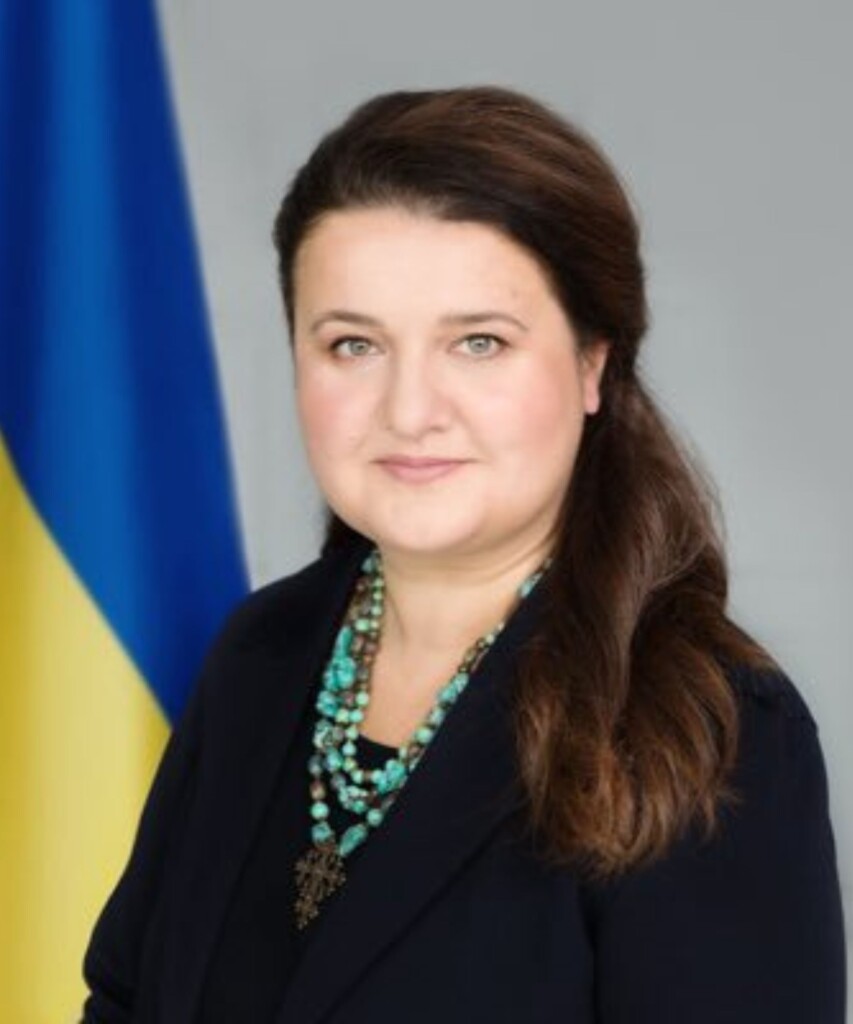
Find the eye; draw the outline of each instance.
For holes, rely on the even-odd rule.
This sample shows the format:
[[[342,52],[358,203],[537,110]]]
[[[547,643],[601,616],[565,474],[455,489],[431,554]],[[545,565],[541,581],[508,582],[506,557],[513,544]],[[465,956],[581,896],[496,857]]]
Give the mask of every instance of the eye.
[[[330,344],[329,349],[331,352],[344,358],[357,358],[366,354],[372,343],[366,339],[355,336],[348,336],[337,339]],[[347,352],[343,346],[351,346]]]
[[[461,340],[460,344],[473,343],[468,350],[478,357],[487,357],[495,354],[507,346],[506,342],[496,336],[488,334],[473,334],[467,336]]]

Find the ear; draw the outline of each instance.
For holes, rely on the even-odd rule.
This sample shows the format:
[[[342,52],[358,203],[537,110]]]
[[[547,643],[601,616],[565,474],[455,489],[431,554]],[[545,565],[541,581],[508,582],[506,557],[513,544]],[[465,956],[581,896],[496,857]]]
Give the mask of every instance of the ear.
[[[601,339],[588,346],[581,354],[581,364],[583,403],[585,412],[591,415],[596,413],[600,406],[600,384],[610,349],[610,342],[605,339]]]

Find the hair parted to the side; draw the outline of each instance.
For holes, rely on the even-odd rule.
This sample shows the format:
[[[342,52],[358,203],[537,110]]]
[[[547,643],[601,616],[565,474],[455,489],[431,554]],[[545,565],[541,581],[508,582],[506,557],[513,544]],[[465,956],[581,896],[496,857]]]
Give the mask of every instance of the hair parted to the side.
[[[739,730],[737,699],[726,674],[728,665],[779,668],[769,652],[726,615],[728,578],[718,499],[710,479],[657,407],[637,368],[637,353],[648,324],[638,223],[617,173],[592,139],[549,106],[513,89],[493,85],[384,93],[364,102],[322,140],[296,175],[277,214],[273,232],[286,317],[293,343],[294,262],[299,246],[323,215],[339,209],[392,205],[450,220],[481,222],[499,229],[537,258],[577,334],[581,351],[601,338],[610,342],[598,413],[588,415],[569,488],[562,506],[551,569],[542,580],[546,609],[539,632],[523,653],[514,708],[518,761],[528,800],[530,827],[550,862],[577,867],[598,879],[656,859],[695,821],[713,836],[722,804],[738,801],[728,779],[736,758]],[[323,552],[360,537],[330,509]]]

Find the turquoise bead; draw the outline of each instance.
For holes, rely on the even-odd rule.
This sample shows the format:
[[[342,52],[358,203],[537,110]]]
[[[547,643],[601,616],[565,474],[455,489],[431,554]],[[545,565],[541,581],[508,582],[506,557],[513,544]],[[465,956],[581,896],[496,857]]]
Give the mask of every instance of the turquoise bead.
[[[322,720],[317,723],[314,732],[315,745],[322,747],[328,746],[332,741],[332,726],[328,721]]]
[[[366,819],[369,825],[376,827],[382,822],[384,815],[380,809],[376,808],[372,808],[367,812]]]
[[[407,773],[406,766],[399,761],[391,759],[386,763],[385,767],[376,783],[377,790],[381,793],[386,794],[398,788],[404,783]]]
[[[351,626],[345,625],[339,632],[335,640],[333,656],[334,658],[346,656],[352,639],[353,632]]]
[[[312,804],[310,810],[311,816],[316,820],[322,820],[327,818],[329,814],[329,807],[323,802],[318,801]]]
[[[458,673],[439,691],[439,702],[449,704],[453,703],[468,683],[468,677],[467,673]]]
[[[542,569],[535,572],[523,582],[519,588],[519,593],[522,598],[527,597],[539,581],[545,570],[551,563],[552,559],[549,558],[545,565]]]
[[[325,756],[324,762],[329,771],[334,772],[340,769],[343,764],[343,759],[339,752],[333,749],[332,748]]]
[[[359,844],[363,842],[367,835],[367,829],[365,825],[359,823],[348,828],[344,833],[339,844],[339,851],[342,856],[346,856],[354,850]]]
[[[338,700],[331,694],[323,689],[318,696],[316,704],[317,710],[328,717],[334,717],[340,706]]]
[[[312,838],[316,843],[323,843],[335,836],[329,824],[325,821],[321,821],[314,825],[311,830]]]
[[[346,689],[352,685],[356,678],[357,669],[355,664],[351,659],[347,659],[347,661],[337,664],[333,676],[336,685],[338,689]]]
[[[444,711],[440,708],[435,708],[429,713],[427,721],[430,725],[437,726],[441,724],[445,716]]]
[[[425,744],[429,743],[434,734],[432,729],[427,726],[420,726],[415,733],[415,737],[420,743]]]

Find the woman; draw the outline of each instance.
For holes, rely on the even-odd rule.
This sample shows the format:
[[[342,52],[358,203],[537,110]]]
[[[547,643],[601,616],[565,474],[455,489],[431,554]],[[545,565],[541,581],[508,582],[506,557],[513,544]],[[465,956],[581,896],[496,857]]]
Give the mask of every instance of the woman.
[[[637,224],[615,173],[593,142],[544,105],[510,89],[474,87],[379,95],[324,138],[288,189],[274,228],[294,363],[298,411],[310,462],[330,509],[323,554],[303,570],[253,593],[225,623],[164,754],[127,867],[94,930],[83,968],[92,991],[83,1014],[88,1022],[485,1022],[843,1024],[845,992],[842,914],[825,770],[816,724],[796,687],[769,653],[726,615],[727,573],[709,489],[669,430],[636,369],[647,317]]]

